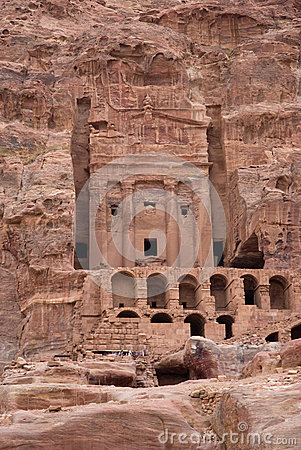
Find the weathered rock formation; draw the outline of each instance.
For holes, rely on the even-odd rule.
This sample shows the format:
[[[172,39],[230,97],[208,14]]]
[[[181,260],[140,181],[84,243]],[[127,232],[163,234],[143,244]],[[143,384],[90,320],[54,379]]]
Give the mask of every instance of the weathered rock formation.
[[[47,364],[27,361],[18,358],[15,365],[7,370],[0,389],[0,448],[19,446],[31,448],[50,448],[54,445],[61,449],[70,447],[81,449],[94,446],[109,449],[117,445],[121,448],[164,448],[179,449],[184,443],[186,448],[218,449],[224,440],[224,448],[232,449],[234,444],[243,449],[266,448],[272,444],[282,448],[294,448],[300,440],[300,421],[298,408],[301,372],[300,367],[294,370],[286,369],[272,376],[263,375],[235,381],[226,377],[198,380],[191,380],[175,385],[146,388],[119,387],[102,385],[89,386],[87,374],[96,363],[89,360],[82,362],[81,366],[64,362],[52,361]],[[114,363],[110,368],[114,373]],[[60,377],[56,372],[60,368]],[[29,373],[37,375],[29,377]]]
[[[301,161],[300,53],[301,9],[298,0],[277,1],[239,0],[192,1],[188,0],[74,0],[3,0],[0,6],[0,234],[0,370],[22,355],[31,363],[6,370],[1,391],[0,447],[14,446],[66,448],[66,444],[78,447],[161,448],[156,439],[164,422],[171,432],[192,432],[191,423],[204,431],[211,425],[219,436],[245,419],[258,430],[265,429],[276,435],[276,426],[299,437],[294,412],[297,390],[283,374],[275,374],[273,389],[249,378],[225,394],[217,388],[211,403],[220,401],[214,422],[193,409],[202,398],[187,395],[197,386],[191,381],[166,393],[164,385],[139,400],[128,386],[153,386],[155,375],[149,362],[182,347],[190,336],[203,336],[212,341],[211,348],[198,344],[198,351],[162,358],[155,368],[162,384],[192,377],[233,376],[259,350],[245,345],[294,339],[277,352],[258,353],[244,371],[247,376],[293,367],[299,377],[301,321],[300,175]],[[162,174],[163,154],[176,156],[200,167],[220,195],[227,222],[225,249],[221,223],[213,218],[215,271],[204,281],[202,267],[209,246],[208,229],[210,220],[188,187]],[[121,183],[112,176],[109,193],[95,216],[96,234],[110,269],[91,250],[91,198],[100,192],[94,184],[79,208],[76,202],[89,177],[116,158],[134,155],[137,161],[145,154],[153,153],[153,173],[148,177],[129,177]],[[175,271],[171,280],[164,277],[164,270],[176,261],[180,243],[176,223],[158,209],[175,193],[180,200],[178,211],[173,204],[179,223],[186,222],[185,253],[194,253],[197,244],[188,213],[192,213],[203,233],[195,262],[185,274]],[[123,199],[132,193],[135,205],[146,203],[145,209],[130,226],[132,241],[144,255],[130,259],[116,248],[110,233]],[[150,225],[170,237],[162,254],[148,254]],[[124,352],[138,358],[137,365],[95,361],[93,355]],[[278,398],[279,407],[269,423],[264,417],[264,409]],[[161,191],[144,202],[138,191],[146,187]],[[239,338],[239,344],[217,347],[216,343]],[[203,405],[198,411],[210,410],[206,387]],[[77,219],[77,212],[90,219],[83,225]],[[56,366],[54,359],[67,359],[68,363]],[[123,390],[107,387],[111,383]],[[285,409],[284,420],[278,418]]]
[[[111,300],[78,269],[78,259],[74,252],[74,229],[72,224],[76,198],[89,175],[116,156],[139,153],[142,147],[147,151],[169,151],[193,161],[198,141],[210,164],[209,177],[222,199],[228,221],[226,246],[223,257],[225,268],[219,269],[219,277],[211,280],[211,291],[205,282],[198,289],[199,297],[187,303],[180,295],[188,295],[199,275],[198,270],[171,296],[167,307],[178,331],[175,347],[186,341],[190,330],[217,340],[244,333],[259,323],[261,327],[275,322],[275,316],[267,313],[270,308],[277,311],[279,340],[288,340],[290,329],[282,336],[281,323],[300,310],[299,278],[300,264],[299,213],[300,117],[300,10],[297,2],[288,1],[285,6],[276,2],[196,2],[125,2],[122,6],[113,1],[28,1],[3,2],[0,12],[0,34],[1,56],[0,66],[1,238],[1,337],[0,360],[9,362],[19,351],[28,357],[110,349],[157,350],[162,353],[168,349],[164,328],[147,324],[153,313],[138,306],[137,316],[144,319],[128,328],[115,319],[119,311],[112,311]],[[153,272],[139,267],[132,272],[133,277],[146,278]],[[113,259],[117,257],[110,246],[109,253]],[[86,230],[79,230],[84,243]],[[199,316],[189,316],[194,308]],[[155,137],[156,126],[162,131]]]
[[[66,383],[79,384],[100,385],[131,386],[135,386],[136,382],[136,366],[134,362],[120,362],[98,361],[88,361],[90,360],[78,364],[67,362],[62,363],[58,361],[49,361],[48,363],[22,364],[17,364],[17,368],[14,367],[6,369],[3,374],[3,384],[19,384],[42,383]]]
[[[190,373],[190,377],[193,379],[204,378],[209,378],[216,377],[221,374],[220,361],[220,350],[218,346],[213,342],[206,339],[198,338],[190,338],[187,342],[185,346],[184,353],[184,358],[183,356],[185,366],[189,369]]]
[[[219,436],[224,436],[223,440],[226,448],[232,448],[249,449],[267,449],[273,446],[286,449],[291,449],[296,446],[300,439],[300,419],[298,409],[298,391],[300,388],[300,383],[278,385],[276,380],[263,385],[240,386],[231,390],[223,395],[216,409],[216,414],[213,421],[213,426]]]
[[[268,373],[272,373],[279,370],[290,368],[295,368],[301,366],[301,339],[297,339],[287,343],[283,345],[280,349],[275,347],[270,351],[260,351],[255,355],[253,359],[246,364],[242,371],[242,375],[246,377],[251,376],[255,376],[261,374]]]
[[[299,340],[292,341],[281,348],[281,344],[277,343],[265,343],[259,346],[242,344],[238,343],[234,344],[224,344],[216,345],[214,342],[204,338],[192,337],[186,343],[184,349],[175,353],[169,354],[161,358],[154,365],[158,379],[160,385],[169,384],[173,384],[190,379],[204,379],[221,377],[238,378],[241,376],[255,376],[259,374],[273,372],[275,368],[282,366],[280,353],[286,355],[294,355],[295,364],[292,362],[296,367],[300,353],[298,350]],[[284,356],[284,361],[288,360],[290,356]],[[286,361],[282,367],[288,367]]]

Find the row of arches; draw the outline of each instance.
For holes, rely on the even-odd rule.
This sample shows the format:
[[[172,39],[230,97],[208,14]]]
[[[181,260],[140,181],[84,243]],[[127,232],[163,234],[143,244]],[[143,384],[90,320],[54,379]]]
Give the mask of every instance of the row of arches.
[[[136,280],[133,275],[126,272],[118,272],[112,276],[113,307],[130,307],[134,305],[136,296]],[[167,280],[165,276],[159,273],[150,275],[147,279],[147,303],[152,308],[166,308],[167,300],[166,296],[167,286]],[[286,279],[280,276],[274,276],[269,279],[269,287],[270,309],[289,309],[289,304],[288,283]],[[196,309],[199,301],[197,293],[198,283],[194,276],[186,275],[179,278],[179,303],[186,309]],[[210,295],[215,298],[215,307],[216,311],[226,311],[231,300],[227,290],[228,286],[228,280],[223,274],[215,274],[210,279]],[[243,280],[245,305],[255,305],[261,309],[261,300],[258,280],[252,275],[247,274],[240,276]]]
[[[113,307],[124,307],[133,306],[136,296],[136,280],[132,275],[126,272],[118,272],[112,276],[111,281],[112,285]],[[152,308],[157,308],[161,309],[166,307],[167,300],[166,296],[167,286],[167,280],[165,276],[159,273],[150,275],[147,279],[147,303]],[[187,275],[179,279],[179,301],[185,309],[195,309],[197,305],[196,298],[197,281],[193,276]]]
[[[191,313],[184,319],[184,323],[190,323],[190,332],[191,336],[200,336],[205,337],[205,320],[200,314],[196,313]],[[217,318],[216,321],[220,324],[225,324],[225,339],[229,339],[233,336],[232,329],[232,324],[234,323],[234,319],[230,316],[224,315]],[[173,321],[172,317],[168,314],[164,312],[160,312],[153,315],[151,319],[151,323],[172,323]],[[139,318],[139,315],[135,311],[129,310],[122,310],[117,316],[117,318]]]
[[[289,309],[289,304],[288,283],[286,279],[280,276],[272,276],[269,280],[270,309]],[[210,277],[210,295],[215,298],[215,310],[220,311],[226,310],[231,299],[227,293],[228,281],[225,275],[217,274]],[[258,280],[253,275],[247,274],[240,277],[243,279],[245,305],[255,305],[261,308],[261,301]]]
[[[184,323],[190,323],[190,332],[191,336],[201,336],[205,337],[205,320],[200,314],[196,313],[191,313],[184,319]],[[233,337],[232,327],[234,320],[232,316],[227,315],[223,315],[216,319],[217,323],[225,325],[225,340]],[[172,323],[173,321],[172,317],[168,314],[163,312],[159,312],[161,313],[154,314],[151,319],[151,323]],[[117,316],[117,318],[141,318],[135,311],[129,310],[122,310]],[[291,340],[301,339],[301,323],[291,328]],[[275,331],[266,336],[265,340],[268,342],[275,342],[279,341],[279,332]]]

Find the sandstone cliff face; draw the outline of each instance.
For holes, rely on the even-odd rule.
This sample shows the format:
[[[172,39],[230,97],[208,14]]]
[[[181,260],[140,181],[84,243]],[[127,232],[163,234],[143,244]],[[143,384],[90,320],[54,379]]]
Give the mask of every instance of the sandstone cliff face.
[[[300,166],[301,162],[300,95],[300,4],[291,0],[282,5],[272,0],[267,3],[252,1],[181,2],[177,1],[105,1],[16,0],[2,2],[0,9],[0,174],[1,266],[0,361],[9,361],[19,350],[28,355],[39,354],[40,350],[49,355],[70,352],[81,340],[80,331],[90,319],[80,319],[85,307],[85,273],[74,269],[72,222],[76,196],[87,178],[86,167],[96,168],[98,163],[87,155],[87,146],[102,154],[107,161],[115,156],[151,142],[151,133],[147,141],[138,143],[136,138],[135,119],[129,122],[123,121],[120,109],[142,108],[145,95],[151,86],[156,108],[178,108],[194,106],[205,112],[211,121],[207,131],[209,160],[214,163],[210,177],[222,198],[228,218],[228,238],[224,264],[240,268],[243,260],[247,267],[300,270]]]

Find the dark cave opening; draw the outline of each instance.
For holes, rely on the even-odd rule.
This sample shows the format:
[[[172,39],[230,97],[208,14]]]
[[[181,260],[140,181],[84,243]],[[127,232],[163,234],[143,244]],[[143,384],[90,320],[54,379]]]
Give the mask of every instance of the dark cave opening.
[[[255,233],[254,233],[241,245],[237,255],[233,259],[231,262],[231,267],[239,268],[244,269],[262,269],[264,266],[264,257],[263,253],[259,250],[258,239]]]
[[[277,332],[272,332],[274,333],[270,333],[265,339],[266,342],[278,342],[279,340],[279,333]]]
[[[291,329],[291,339],[293,340],[297,339],[301,339],[301,324],[300,324],[296,326]]]
[[[183,382],[189,380],[189,372],[188,370],[184,372],[180,373],[176,373],[166,372],[156,369],[156,374],[158,381],[159,386],[172,385],[178,384]]]

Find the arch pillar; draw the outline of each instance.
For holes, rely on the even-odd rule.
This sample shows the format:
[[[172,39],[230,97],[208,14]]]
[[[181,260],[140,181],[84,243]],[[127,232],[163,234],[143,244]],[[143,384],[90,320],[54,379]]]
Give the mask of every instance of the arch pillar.
[[[209,317],[213,317],[215,313],[215,297],[210,295],[210,281],[208,280],[204,282],[197,288],[201,299],[201,302],[198,309],[205,310]]]
[[[270,308],[270,303],[269,288],[269,284],[262,284],[258,286],[259,297],[260,299],[261,309],[265,310],[269,310]]]
[[[195,289],[195,296],[196,306],[196,310],[204,310],[203,299],[204,298],[203,285],[199,284],[198,284]],[[209,291],[209,296],[210,294],[210,287],[208,287]]]
[[[139,308],[147,308],[147,280],[144,276],[144,278],[136,278],[136,306]]]
[[[175,284],[169,285],[166,292],[167,298],[167,302],[166,307],[169,309],[176,309],[180,307],[179,300],[179,283],[176,283],[176,286]]]
[[[237,307],[245,304],[244,282],[242,278],[237,278],[239,279],[233,279],[228,285],[232,284],[232,297],[230,293],[229,292],[228,301],[231,305],[232,302],[232,308],[236,309]]]
[[[301,285],[299,284],[299,280],[296,280],[296,277],[293,281],[293,284],[290,289],[291,293],[291,297],[290,306],[293,311],[300,311],[301,309]]]

